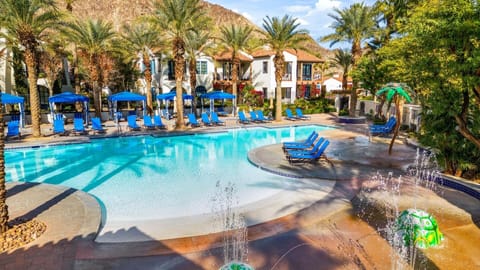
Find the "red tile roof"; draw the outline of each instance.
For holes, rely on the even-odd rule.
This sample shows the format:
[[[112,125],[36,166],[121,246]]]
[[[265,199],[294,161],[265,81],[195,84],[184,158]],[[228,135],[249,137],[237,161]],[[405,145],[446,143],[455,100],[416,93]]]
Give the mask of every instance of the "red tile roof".
[[[297,61],[300,62],[311,62],[315,63],[319,62],[323,62],[323,60],[305,51],[297,49],[298,50],[291,49],[287,49],[286,52],[287,52],[296,56],[297,56]],[[256,51],[251,54],[254,58],[265,57],[274,55],[276,53],[272,50],[268,49],[261,49]]]
[[[228,51],[224,51],[219,53],[214,56],[214,59],[218,61],[230,61],[232,58],[232,51],[230,50]],[[238,54],[238,59],[239,57],[240,61],[246,62],[250,62],[254,59],[250,57],[246,54],[241,52],[239,53]]]

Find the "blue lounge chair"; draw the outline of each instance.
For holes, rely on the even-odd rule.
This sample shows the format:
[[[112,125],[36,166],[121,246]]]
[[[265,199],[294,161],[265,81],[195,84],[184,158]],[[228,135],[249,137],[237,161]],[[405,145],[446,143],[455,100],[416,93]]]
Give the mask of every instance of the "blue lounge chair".
[[[271,122],[272,119],[268,118],[264,116],[263,111],[259,110],[256,111],[257,118],[259,121],[264,122]]]
[[[66,135],[67,133],[64,127],[64,122],[63,118],[57,118],[53,120],[53,133],[57,135]]]
[[[211,115],[211,121],[216,125],[225,125],[225,122],[220,120],[217,113],[216,112],[212,112]]]
[[[312,132],[312,134],[308,137],[306,141],[302,142],[291,142],[289,143],[287,142],[283,144],[282,149],[285,151],[289,149],[307,149],[313,146],[314,146],[315,141],[318,137],[319,136],[318,133],[314,132]]]
[[[155,129],[155,127],[152,121],[152,120],[151,116],[147,115],[144,115],[143,118],[143,125],[144,129]]]
[[[287,155],[286,157],[289,162],[289,163],[304,162],[315,162],[322,158],[322,157],[326,159],[328,162],[328,159],[324,153],[329,144],[329,140],[325,140],[319,147],[317,151],[313,154],[299,153],[292,153]]]
[[[322,144],[325,140],[325,138],[321,137],[318,140],[310,150],[309,147],[301,149],[287,149],[287,155],[291,155],[308,154],[315,154],[318,150]]]
[[[127,118],[128,127],[130,130],[137,131],[141,129],[140,126],[137,125],[136,120],[136,116],[134,115],[128,115]]]
[[[189,123],[187,123],[193,127],[200,127],[200,125],[197,120],[194,114],[193,113],[189,113],[188,115]]]
[[[286,114],[286,118],[284,119],[292,121],[300,120],[302,119],[298,118],[292,114],[292,111],[288,108],[285,110]]]
[[[81,118],[74,118],[73,123],[74,123],[73,132],[74,134],[78,135],[85,134],[86,132],[84,125],[83,119]]]
[[[300,108],[296,108],[296,112],[297,118],[305,120],[310,119],[312,118],[309,116],[304,115],[301,109]]]
[[[395,117],[391,117],[387,122],[386,124],[382,125],[374,125],[370,126],[369,130],[371,136],[382,135],[386,135],[392,132],[396,124],[396,119]]]
[[[154,126],[158,129],[165,129],[167,128],[163,123],[160,116],[159,115],[155,115],[154,118]]]
[[[94,118],[91,118],[92,128],[93,132],[96,133],[104,133],[107,131],[104,129],[103,128],[100,118],[96,117],[92,117]]]
[[[242,124],[249,124],[250,122],[245,115],[246,114],[242,111],[239,111],[238,114],[238,122]]]
[[[250,116],[250,121],[253,122],[261,122],[258,118],[258,117],[255,111],[251,111],[249,112]]]
[[[202,124],[203,122],[204,126],[212,126],[213,124],[210,120],[206,112],[205,112],[201,114]]]
[[[6,138],[7,136],[7,139],[12,137],[16,137],[20,138],[21,136],[19,129],[19,121],[17,120],[12,120],[7,123],[7,129],[8,127]]]
[[[306,140],[300,142],[296,141],[292,142],[284,142],[283,145],[303,145],[307,144],[311,146],[312,144],[313,146],[314,138],[316,136],[318,136],[317,132],[313,131],[312,132],[309,136],[308,136]]]

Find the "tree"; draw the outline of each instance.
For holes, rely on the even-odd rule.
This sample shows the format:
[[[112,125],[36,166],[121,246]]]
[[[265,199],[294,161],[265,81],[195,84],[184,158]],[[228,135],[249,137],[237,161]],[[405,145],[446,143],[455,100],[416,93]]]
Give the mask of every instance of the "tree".
[[[238,74],[240,63],[240,59],[239,57],[240,51],[245,51],[252,37],[253,28],[249,26],[245,25],[246,26],[240,25],[238,26],[233,24],[229,26],[222,26],[220,29],[221,33],[220,40],[228,47],[232,54],[231,58],[232,68],[231,75],[232,73],[232,94],[236,96],[235,103],[238,99],[237,86],[238,88]],[[232,105],[236,108],[236,103]]]
[[[0,152],[0,234],[5,233],[8,229],[8,221],[9,219],[8,206],[6,203],[6,196],[5,175],[5,168],[4,147],[5,143],[4,138],[4,128],[3,103],[1,99],[1,92],[0,95]],[[3,57],[5,51],[3,48],[0,52],[0,57]]]
[[[306,39],[307,30],[299,29],[300,24],[297,19],[286,15],[281,18],[277,17],[266,17],[263,21],[262,25],[266,36],[264,42],[269,45],[275,54],[274,58],[276,89],[276,98],[275,121],[282,121],[282,97],[281,84],[285,69],[285,59],[283,54],[285,50],[289,48],[293,49],[297,49],[300,42]]]
[[[28,76],[32,125],[32,134],[35,138],[41,136],[40,122],[41,118],[40,111],[40,102],[37,85],[37,80],[38,76],[37,71],[38,48],[42,40],[58,26],[60,19],[60,15],[57,11],[55,1],[49,0],[0,0],[0,27],[6,31],[0,31],[0,36],[6,39],[8,47],[19,47],[23,51],[24,61]]]
[[[142,22],[131,26],[125,24],[124,29],[125,35],[123,36],[126,46],[135,56],[141,60],[142,64],[141,72],[142,72],[146,83],[147,113],[152,116],[153,112],[153,103],[151,87],[152,78],[151,65],[152,58],[163,49],[163,43],[160,29],[155,25],[150,23]]]
[[[206,27],[207,18],[201,5],[199,0],[164,0],[162,1],[156,1],[153,19],[153,22],[158,24],[165,32],[172,43],[172,52],[175,64],[176,96],[177,111],[176,124],[176,129],[185,129],[185,124],[183,114],[183,93],[182,89],[183,77],[185,70],[185,42],[188,33],[197,31]]]
[[[480,35],[480,7],[478,1],[465,0],[447,1],[434,0],[426,2],[421,2],[409,11],[409,15],[401,26],[398,40],[392,41],[380,51],[385,55],[385,59],[389,59],[389,68],[399,76],[404,76],[407,83],[415,80],[417,93],[422,102],[422,125],[425,130],[420,136],[422,141],[433,148],[444,151],[441,155],[445,158],[445,169],[454,174],[461,174],[466,167],[458,164],[473,164],[477,172],[480,164],[478,160],[480,149],[480,121],[478,115],[480,107],[480,43],[477,39]],[[449,133],[444,133],[445,129],[453,126],[447,121],[454,121],[455,125]],[[443,133],[435,135],[432,131],[427,128],[436,130]],[[461,135],[463,140],[454,135],[453,130]],[[431,121],[438,117],[443,117],[441,121]]]
[[[200,32],[189,32],[185,41],[185,46],[187,55],[187,59],[189,63],[190,82],[191,92],[193,98],[192,105],[193,111],[196,115],[196,107],[197,103],[196,100],[197,72],[197,56],[204,52],[207,48],[211,47],[211,43],[209,42],[210,36],[209,32],[205,31]]]
[[[396,123],[394,129],[394,133],[391,140],[389,147],[389,155],[391,155],[393,146],[395,140],[398,135],[399,129],[401,125],[402,113],[403,110],[402,107],[404,100],[411,103],[411,98],[407,91],[411,91],[408,86],[396,83],[391,83],[393,84],[388,84],[376,93],[378,96],[385,95],[387,102],[392,102],[393,101],[395,105],[396,119]]]
[[[111,24],[100,20],[94,20],[90,19],[86,20],[77,20],[66,23],[66,27],[62,30],[67,39],[76,44],[79,57],[83,60],[88,68],[90,84],[92,85],[93,91],[95,114],[99,118],[101,115],[101,79],[102,77],[100,63],[101,65],[103,59],[108,55],[112,48],[111,46],[116,35]]]
[[[62,62],[64,57],[66,57],[67,53],[63,47],[64,42],[56,39],[47,42],[40,53],[39,62],[40,67],[43,71],[45,73],[45,77],[49,91],[49,96],[53,96],[53,88],[56,81],[59,75],[63,68]]]
[[[362,54],[362,42],[371,37],[372,37],[376,30],[374,14],[371,7],[364,5],[364,3],[355,3],[348,8],[341,10],[337,8],[334,9],[335,14],[328,14],[334,21],[331,26],[335,31],[335,33],[324,36],[320,41],[331,41],[330,46],[342,41],[351,43],[352,65],[352,69],[355,69]],[[349,115],[351,116],[355,116],[356,105],[357,101],[357,93],[358,83],[354,78],[351,93]]]
[[[336,66],[342,69],[342,88],[343,90],[347,90],[348,80],[348,76],[350,72],[352,64],[352,56],[347,50],[343,49],[336,49],[335,52],[334,57],[330,59]]]

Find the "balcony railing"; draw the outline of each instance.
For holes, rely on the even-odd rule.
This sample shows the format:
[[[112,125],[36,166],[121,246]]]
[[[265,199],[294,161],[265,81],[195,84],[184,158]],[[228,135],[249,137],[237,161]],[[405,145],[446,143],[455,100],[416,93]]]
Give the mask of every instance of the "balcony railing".
[[[292,79],[292,75],[290,74],[284,74],[282,78],[283,81],[291,81]]]

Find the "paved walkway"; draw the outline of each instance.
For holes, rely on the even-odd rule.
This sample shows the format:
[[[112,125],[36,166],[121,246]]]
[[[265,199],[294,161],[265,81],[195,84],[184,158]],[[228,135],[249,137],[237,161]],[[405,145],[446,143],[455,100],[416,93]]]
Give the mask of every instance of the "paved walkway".
[[[358,193],[363,180],[367,180],[380,169],[401,173],[415,156],[415,150],[404,145],[399,141],[392,156],[387,156],[388,140],[376,138],[371,142],[366,138],[366,125],[336,125],[334,116],[324,114],[315,116],[308,122],[335,125],[340,128],[323,134],[333,142],[326,152],[332,163],[325,163],[292,166],[284,159],[280,145],[265,146],[249,153],[249,160],[255,165],[265,170],[293,177],[303,177],[294,191],[302,195],[307,183],[311,189],[325,180],[332,183],[331,188],[320,196],[304,193],[303,200],[285,205],[286,209],[294,205],[293,211],[285,212],[285,215],[248,228],[248,257],[250,264],[259,269],[391,269],[392,261],[386,254],[390,254],[391,246],[367,223],[351,215],[352,208],[351,199]],[[0,269],[217,269],[223,262],[223,233],[148,242],[101,244],[92,240],[98,231],[101,217],[99,205],[93,198],[82,192],[55,186],[28,184],[8,184],[8,202],[11,218],[19,216],[35,217],[47,224],[47,233],[26,247],[0,255]],[[22,141],[9,143],[7,147],[29,146],[54,143],[91,140],[89,136],[46,137],[41,140],[33,140],[27,136]],[[118,136],[118,129],[107,122],[107,136]],[[233,118],[227,121],[227,128],[240,127]],[[185,132],[209,132],[213,129],[204,127]],[[172,135],[174,131],[156,131],[157,135]],[[480,213],[470,211],[475,221]],[[472,209],[467,203],[464,209]],[[284,122],[276,125],[293,124]],[[283,203],[288,202],[284,197]]]

